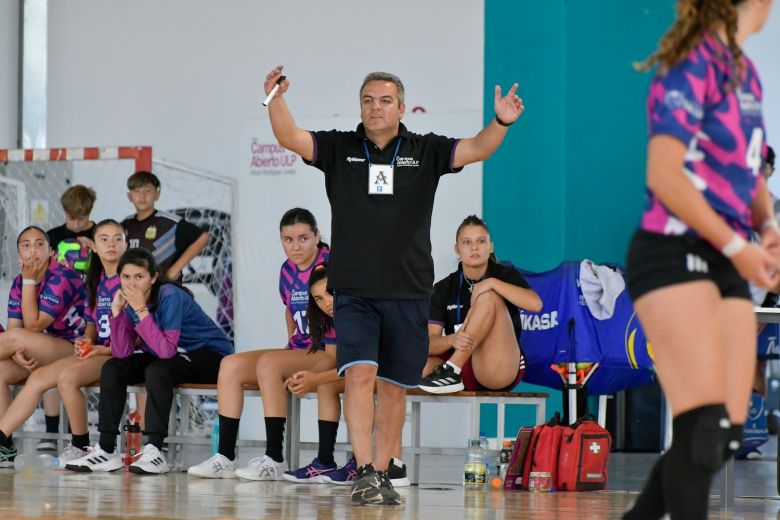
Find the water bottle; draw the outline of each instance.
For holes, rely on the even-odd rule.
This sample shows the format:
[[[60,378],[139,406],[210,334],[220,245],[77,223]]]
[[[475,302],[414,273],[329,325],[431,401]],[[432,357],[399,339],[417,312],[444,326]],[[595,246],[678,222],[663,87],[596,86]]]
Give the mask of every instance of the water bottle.
[[[214,422],[214,426],[211,437],[211,448],[212,456],[218,452],[219,446],[220,427],[219,426],[219,417],[217,417]]]
[[[481,486],[485,484],[487,480],[487,468],[486,455],[485,451],[482,447],[479,439],[471,439],[465,456],[464,469],[464,478],[463,482],[464,486]]]
[[[127,422],[122,428],[126,432],[125,443],[126,453],[123,459],[123,462],[126,470],[129,470],[129,466],[136,461],[140,457],[142,434],[140,424],[140,415],[137,411],[133,410],[128,414]]]
[[[504,440],[502,446],[502,448],[500,452],[497,466],[498,476],[502,479],[505,477],[509,464],[513,450],[513,441],[509,440]]]
[[[39,473],[56,469],[60,467],[60,460],[52,455],[47,453],[35,455],[27,454],[26,453],[17,455],[14,460],[14,468],[18,471]]]
[[[490,482],[490,469],[494,460],[490,453],[490,447],[489,442],[484,432],[480,432],[479,440],[480,446],[485,454],[486,470],[485,474],[486,482]]]

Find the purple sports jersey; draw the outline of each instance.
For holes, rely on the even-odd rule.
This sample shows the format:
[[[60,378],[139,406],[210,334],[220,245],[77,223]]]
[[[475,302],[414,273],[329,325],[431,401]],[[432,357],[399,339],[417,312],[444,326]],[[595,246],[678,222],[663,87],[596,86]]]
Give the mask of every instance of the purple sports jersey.
[[[44,312],[54,317],[54,321],[45,329],[46,333],[66,340],[72,341],[82,334],[84,326],[83,314],[85,301],[84,283],[80,275],[74,270],[60,264],[54,258],[50,263],[37,290],[39,312]],[[22,277],[20,273],[15,279],[9,294],[8,309],[8,318],[22,320],[21,298],[22,294]]]
[[[684,165],[684,172],[714,210],[721,215],[732,228],[747,238],[753,226],[750,206],[755,194],[765,148],[762,109],[762,89],[757,73],[751,61],[744,55],[745,71],[743,79],[736,88],[730,87],[733,63],[729,48],[712,35],[706,33],[698,46],[692,50],[686,59],[663,75],[656,76],[651,85],[648,99],[649,137],[665,134],[677,137],[688,147]],[[641,229],[667,235],[697,234],[674,215],[648,190],[648,203],[641,222]]]
[[[281,267],[279,289],[282,300],[295,324],[295,331],[287,344],[290,350],[307,349],[311,347],[311,343],[306,315],[309,296],[309,287],[308,283],[311,273],[316,266],[323,263],[327,263],[330,251],[326,248],[321,248],[312,264],[306,270],[299,270],[297,266],[289,260],[285,261]]]
[[[99,282],[96,291],[95,309],[91,308],[88,303],[84,314],[85,322],[95,324],[98,337],[97,343],[101,345],[108,345],[110,342],[110,321],[112,302],[116,292],[121,286],[119,273],[109,278],[105,274],[105,272],[101,272]]]

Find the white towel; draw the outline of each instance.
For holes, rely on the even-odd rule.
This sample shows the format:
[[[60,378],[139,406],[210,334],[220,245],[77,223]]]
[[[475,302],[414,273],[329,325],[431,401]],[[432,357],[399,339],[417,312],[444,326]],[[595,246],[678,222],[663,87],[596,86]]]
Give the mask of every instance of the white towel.
[[[607,266],[597,265],[586,259],[581,262],[579,279],[581,290],[591,314],[598,320],[610,319],[614,313],[615,303],[618,297],[625,290],[625,282],[622,274]]]

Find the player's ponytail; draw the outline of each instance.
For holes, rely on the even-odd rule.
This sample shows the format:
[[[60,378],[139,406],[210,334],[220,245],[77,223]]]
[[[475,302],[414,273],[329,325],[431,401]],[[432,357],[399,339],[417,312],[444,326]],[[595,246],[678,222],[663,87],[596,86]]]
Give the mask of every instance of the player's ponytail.
[[[732,84],[738,84],[745,68],[742,58],[742,50],[736,42],[737,22],[737,15],[736,6],[745,0],[679,0],[677,4],[677,16],[672,26],[662,38],[655,53],[642,62],[635,65],[639,71],[647,71],[658,65],[660,74],[665,74],[668,70],[683,61],[686,57],[700,42],[704,33],[717,30],[722,25],[725,29],[728,46],[731,52],[737,74],[732,79]]]
[[[313,233],[318,234],[319,232],[317,222],[313,214],[307,209],[297,207],[289,210],[282,217],[279,227],[281,232],[283,227],[291,226],[297,224],[304,224],[308,225]],[[318,243],[318,249],[329,248],[328,244],[321,240]]]

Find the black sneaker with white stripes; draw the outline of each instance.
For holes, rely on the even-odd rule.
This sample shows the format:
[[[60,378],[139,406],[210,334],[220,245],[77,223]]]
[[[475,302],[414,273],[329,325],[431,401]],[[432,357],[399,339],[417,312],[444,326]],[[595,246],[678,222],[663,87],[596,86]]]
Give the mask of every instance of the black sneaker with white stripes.
[[[163,455],[155,445],[151,444],[146,444],[143,448],[140,458],[128,467],[130,472],[138,474],[161,474],[168,473],[170,469]]]
[[[431,393],[440,394],[452,393],[462,391],[464,387],[461,376],[455,372],[452,366],[446,363],[443,363],[435,368],[434,371],[424,378],[418,387],[421,389]]]

